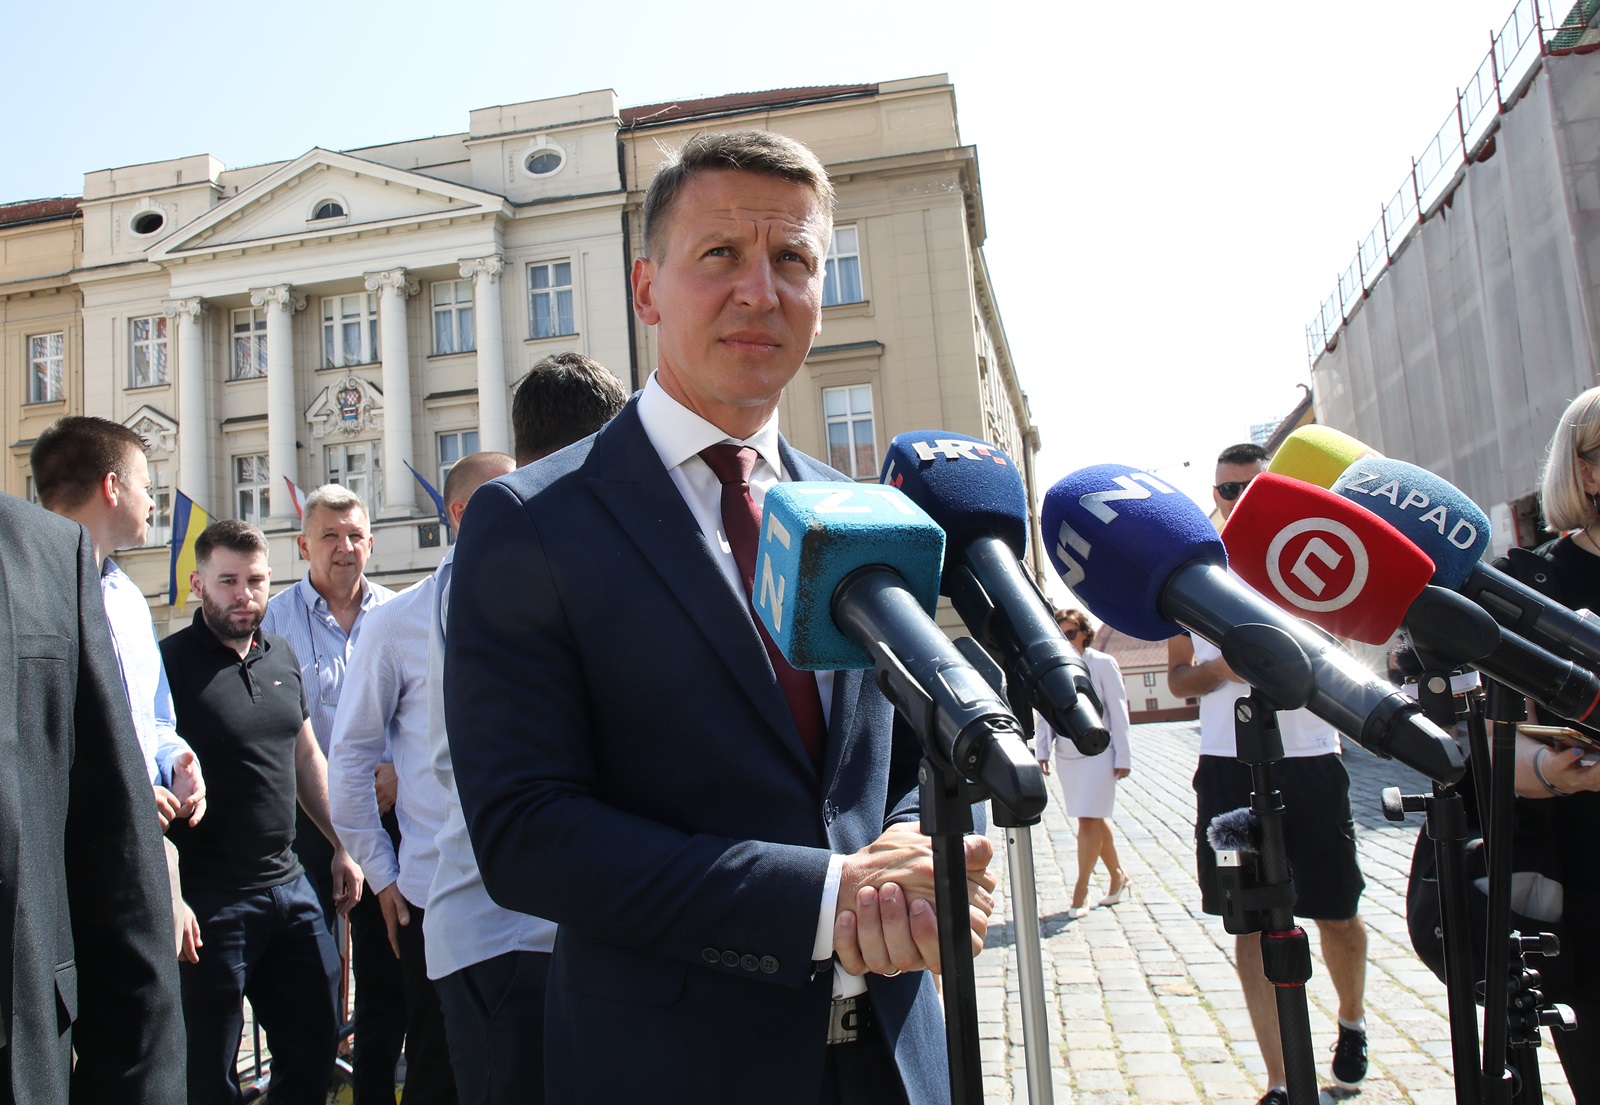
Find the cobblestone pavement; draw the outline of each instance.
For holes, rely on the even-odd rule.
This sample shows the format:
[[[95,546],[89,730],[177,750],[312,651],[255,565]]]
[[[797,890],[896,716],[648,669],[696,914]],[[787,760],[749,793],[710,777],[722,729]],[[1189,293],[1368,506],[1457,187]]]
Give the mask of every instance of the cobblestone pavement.
[[[1196,723],[1153,723],[1133,728],[1133,774],[1119,788],[1114,828],[1132,894],[1075,922],[1065,918],[1076,869],[1074,829],[1060,807],[1053,775],[1046,819],[1032,829],[1055,1102],[1079,1105],[1153,1105],[1157,1103],[1254,1103],[1265,1088],[1264,1073],[1235,971],[1232,936],[1199,909],[1193,869],[1193,778],[1199,738]],[[1347,740],[1345,744],[1361,865],[1368,885],[1360,909],[1370,931],[1366,998],[1371,1070],[1359,1094],[1330,1091],[1359,1105],[1395,1102],[1454,1105],[1445,987],[1414,957],[1403,913],[1406,881],[1421,815],[1395,826],[1385,820],[1378,805],[1381,789],[1395,784],[1414,794],[1427,789],[1420,776],[1390,761],[1379,760]],[[1000,892],[986,950],[976,962],[986,1103],[1028,1102],[1023,1030],[1002,830],[991,827]],[[1336,1002],[1313,931],[1314,975],[1307,988],[1320,1083],[1331,1088],[1328,1066],[1336,1025]],[[1541,1050],[1545,1100],[1566,1105],[1573,1101],[1549,1041]],[[1091,903],[1104,894],[1104,883],[1091,889]]]

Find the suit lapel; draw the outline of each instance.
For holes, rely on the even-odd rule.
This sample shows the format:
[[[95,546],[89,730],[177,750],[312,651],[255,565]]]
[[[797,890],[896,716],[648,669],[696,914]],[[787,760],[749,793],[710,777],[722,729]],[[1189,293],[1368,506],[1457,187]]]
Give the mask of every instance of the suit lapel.
[[[793,756],[809,772],[812,766],[781,693],[746,603],[741,603],[718,567],[712,549],[644,431],[637,415],[637,402],[632,402],[597,436],[588,458],[590,488],[638,549],[641,556],[708,641],[711,650]]]

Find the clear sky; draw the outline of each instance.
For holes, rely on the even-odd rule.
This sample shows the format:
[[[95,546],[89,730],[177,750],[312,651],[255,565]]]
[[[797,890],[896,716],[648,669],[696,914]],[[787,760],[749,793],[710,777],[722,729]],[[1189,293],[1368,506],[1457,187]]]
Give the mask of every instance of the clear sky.
[[[313,146],[344,149],[465,130],[469,109],[611,87],[625,104],[822,83],[865,83],[946,72],[955,86],[962,141],[977,146],[988,228],[985,251],[1016,366],[1042,437],[1041,490],[1081,465],[1115,461],[1155,469],[1207,503],[1214,454],[1295,405],[1309,376],[1303,328],[1440,124],[1514,6],[1514,0],[1459,0],[1447,5],[1388,0],[1157,6],[1104,3],[852,3],[839,8],[706,0],[693,5],[616,0],[603,4],[382,3],[129,5],[89,0],[68,12],[49,5],[12,5],[5,20],[13,49],[0,73],[0,94],[11,107],[1,128],[0,202],[80,193],[85,171],[209,152],[231,167],[295,158]]]

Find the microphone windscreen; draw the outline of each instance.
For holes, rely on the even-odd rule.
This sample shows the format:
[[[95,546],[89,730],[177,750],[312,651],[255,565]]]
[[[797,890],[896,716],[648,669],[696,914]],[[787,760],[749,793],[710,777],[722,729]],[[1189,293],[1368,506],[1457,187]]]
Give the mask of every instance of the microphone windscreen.
[[[1255,478],[1235,506],[1221,533],[1231,567],[1240,578],[1285,610],[1337,635],[1372,644],[1386,644],[1399,628],[1408,608],[1435,574],[1432,560],[1386,521],[1334,493],[1287,476],[1267,472]]]
[[[1183,629],[1160,612],[1160,598],[1166,583],[1180,566],[1197,558],[1225,567],[1228,554],[1208,518],[1190,498],[1149,473],[1126,465],[1107,464],[1088,467],[1065,476],[1047,492],[1040,512],[1047,555],[1063,582],[1098,618],[1132,637],[1156,642],[1178,635]]]
[[[1431,583],[1452,590],[1458,588],[1489,546],[1491,533],[1488,515],[1450,483],[1415,465],[1387,458],[1372,457],[1355,462],[1334,484],[1333,491],[1370,511],[1391,524],[1434,561],[1435,570]]]
[[[1370,457],[1382,457],[1378,452],[1357,439],[1328,426],[1312,425],[1296,429],[1284,441],[1271,460],[1267,471],[1327,489],[1331,487],[1347,469],[1358,460]]]
[[[1006,543],[1020,561],[1026,554],[1029,504],[1022,477],[1013,460],[999,448],[982,440],[943,431],[914,431],[897,435],[888,446],[880,478],[882,483],[899,488],[943,528],[950,546],[957,549],[977,536],[996,536]]]
[[[1220,814],[1213,818],[1206,830],[1207,840],[1214,852],[1235,851],[1252,855],[1259,851],[1259,820],[1251,808],[1245,807]]]
[[[937,603],[945,536],[941,527],[899,490],[881,485],[840,482],[794,482],[774,484],[765,495],[753,595],[754,609],[789,664],[801,670],[864,669],[874,667],[870,655],[836,628],[830,605],[842,580],[860,567],[881,566],[896,572],[924,610],[932,617]]]

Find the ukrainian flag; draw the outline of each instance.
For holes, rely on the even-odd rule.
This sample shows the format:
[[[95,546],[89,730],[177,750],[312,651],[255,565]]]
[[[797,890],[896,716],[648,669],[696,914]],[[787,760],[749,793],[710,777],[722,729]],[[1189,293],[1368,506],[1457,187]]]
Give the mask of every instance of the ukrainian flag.
[[[195,542],[210,520],[209,515],[180,490],[175,490],[175,495],[169,576],[169,603],[182,611],[191,592],[190,573],[196,569]]]

